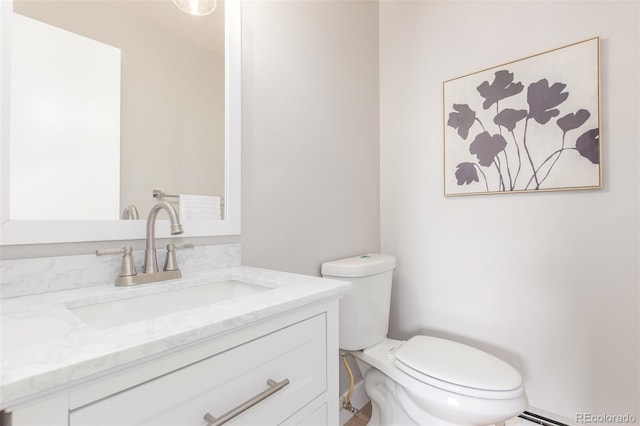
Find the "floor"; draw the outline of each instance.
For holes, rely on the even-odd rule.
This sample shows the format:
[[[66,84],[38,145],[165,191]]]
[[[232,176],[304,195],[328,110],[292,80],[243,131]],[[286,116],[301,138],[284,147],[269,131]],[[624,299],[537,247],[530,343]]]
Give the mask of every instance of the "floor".
[[[369,402],[348,421],[344,426],[366,426],[371,416],[371,402]],[[537,424],[521,418],[517,417],[511,419],[506,422],[506,426],[532,426]]]
[[[371,416],[371,402],[368,402],[365,406],[352,417],[344,426],[366,426]]]

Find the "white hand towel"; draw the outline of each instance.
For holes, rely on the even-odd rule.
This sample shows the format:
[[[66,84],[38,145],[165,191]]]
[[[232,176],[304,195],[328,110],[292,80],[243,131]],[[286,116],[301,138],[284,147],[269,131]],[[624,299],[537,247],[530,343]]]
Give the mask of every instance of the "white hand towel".
[[[182,222],[190,220],[221,220],[221,199],[217,196],[211,196],[184,194],[179,194],[179,209],[180,221]]]

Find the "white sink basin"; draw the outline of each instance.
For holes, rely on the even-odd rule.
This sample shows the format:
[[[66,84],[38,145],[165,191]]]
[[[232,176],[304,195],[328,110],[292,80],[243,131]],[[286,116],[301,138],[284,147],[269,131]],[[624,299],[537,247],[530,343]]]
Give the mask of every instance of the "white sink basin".
[[[136,321],[143,320],[188,309],[199,307],[226,300],[233,299],[258,292],[269,290],[269,287],[232,280],[227,280],[204,285],[165,291],[165,292],[139,296],[113,301],[72,308],[68,309],[88,325],[95,329],[103,329],[121,325]]]

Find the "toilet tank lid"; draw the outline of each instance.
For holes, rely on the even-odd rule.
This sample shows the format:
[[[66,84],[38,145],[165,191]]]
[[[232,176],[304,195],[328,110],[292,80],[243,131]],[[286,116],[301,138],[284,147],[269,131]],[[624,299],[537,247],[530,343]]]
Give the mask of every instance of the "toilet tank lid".
[[[327,276],[351,278],[368,276],[393,270],[396,266],[395,257],[383,254],[368,253],[361,255],[343,259],[323,263],[321,267],[321,272],[323,276]]]

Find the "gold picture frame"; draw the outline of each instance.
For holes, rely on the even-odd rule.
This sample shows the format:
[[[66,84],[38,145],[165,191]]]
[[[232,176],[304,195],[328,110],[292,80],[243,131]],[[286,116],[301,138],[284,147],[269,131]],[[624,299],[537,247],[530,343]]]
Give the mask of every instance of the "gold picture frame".
[[[532,192],[602,188],[602,169],[600,87],[600,37],[595,37],[448,80],[443,82],[444,196]]]

